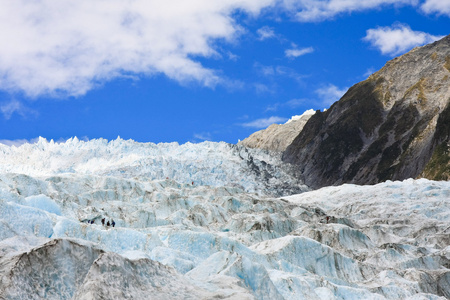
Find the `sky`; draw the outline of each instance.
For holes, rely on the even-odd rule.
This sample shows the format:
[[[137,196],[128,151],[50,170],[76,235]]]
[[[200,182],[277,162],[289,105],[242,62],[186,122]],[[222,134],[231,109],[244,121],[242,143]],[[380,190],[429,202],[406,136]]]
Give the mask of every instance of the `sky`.
[[[17,146],[25,142],[34,142],[39,136],[59,142],[75,136],[83,140],[99,138],[114,139],[118,137],[143,142],[185,142],[220,141],[235,143],[274,123],[282,124],[292,116],[301,114],[308,109],[324,110],[341,97],[349,87],[365,79],[391,59],[419,46],[430,43],[450,34],[450,0],[132,0],[0,0],[0,143]]]

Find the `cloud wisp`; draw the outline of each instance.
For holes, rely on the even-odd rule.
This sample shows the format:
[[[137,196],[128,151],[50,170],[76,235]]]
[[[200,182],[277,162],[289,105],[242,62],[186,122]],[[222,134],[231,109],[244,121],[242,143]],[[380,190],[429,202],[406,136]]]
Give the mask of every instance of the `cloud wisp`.
[[[384,6],[393,6],[416,5],[418,1],[416,0],[363,0],[365,1],[357,0],[324,0],[320,1],[314,0],[283,0],[288,9],[297,9],[296,17],[299,22],[318,22],[333,18],[338,15],[355,11],[362,11],[374,9]]]
[[[200,133],[194,133],[194,138],[195,140],[206,141],[212,141],[212,134],[209,132],[204,132]]]
[[[279,65],[275,66],[269,65],[264,65],[260,63],[256,62],[253,66],[256,72],[259,76],[267,78],[271,78],[273,79],[279,77],[289,78],[294,80],[298,82],[302,82],[303,79],[308,76],[297,73],[294,69],[284,66]]]
[[[332,84],[328,84],[316,90],[315,93],[318,95],[322,102],[322,105],[324,105],[328,107],[332,104],[337,101],[347,92],[348,88],[344,87],[345,88],[339,88],[336,86]]]
[[[0,110],[6,120],[9,120],[12,116],[15,113],[19,115],[23,118],[26,118],[30,116],[37,116],[38,112],[32,109],[25,105],[21,102],[14,99],[10,101],[0,104]]]
[[[419,31],[413,31],[408,25],[402,24],[396,24],[390,27],[380,27],[373,29],[366,30],[366,35],[363,39],[379,50],[383,54],[393,56],[404,53],[413,48],[419,46],[433,42],[442,38],[442,36],[437,36],[427,33]]]
[[[301,49],[295,48],[285,50],[285,56],[289,58],[296,58],[310,53],[314,52],[314,48],[312,47],[309,47],[305,48],[299,48]]]
[[[262,41],[268,39],[275,38],[276,36],[274,29],[268,26],[263,26],[265,27],[260,28],[257,30],[258,40]]]
[[[34,138],[29,140],[27,139],[16,139],[12,140],[4,139],[0,139],[0,144],[3,144],[9,146],[13,146],[18,147],[24,144],[32,144],[36,143],[39,139],[40,138]]]
[[[232,15],[236,10],[256,16],[262,9],[273,4],[274,0],[233,0],[221,1],[199,0],[192,1],[170,0],[162,2],[142,0],[129,1],[115,0],[101,1],[82,0],[74,1],[70,0],[56,1],[1,0],[0,21],[0,40],[4,42],[0,48],[0,89],[12,92],[22,92],[29,97],[37,97],[43,95],[66,95],[75,96],[82,95],[97,85],[114,78],[132,75],[147,76],[162,74],[181,83],[195,82],[208,87],[213,87],[221,82],[222,78],[214,70],[206,68],[193,57],[213,57],[219,55],[214,45],[215,40],[233,41],[241,32],[241,28]]]
[[[280,108],[287,107],[291,109],[295,109],[299,107],[300,107],[306,103],[310,102],[309,101],[308,99],[292,99],[288,101],[283,103],[279,102],[277,102],[273,104],[268,106],[265,110],[265,112],[272,111],[276,111],[280,109]]]
[[[275,123],[280,124],[280,123],[284,123],[289,119],[285,118],[276,116],[270,116],[272,117],[258,119],[253,121],[241,124],[242,127],[250,128],[259,129],[265,128]]]

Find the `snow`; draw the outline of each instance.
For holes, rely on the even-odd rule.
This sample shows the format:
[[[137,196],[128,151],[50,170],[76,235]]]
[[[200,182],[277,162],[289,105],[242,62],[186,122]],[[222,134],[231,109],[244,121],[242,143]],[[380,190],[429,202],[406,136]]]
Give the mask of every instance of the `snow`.
[[[85,142],[74,138],[62,143],[49,142],[41,136],[36,144],[24,144],[19,147],[0,144],[0,173],[14,173],[27,175],[32,177],[43,176],[49,177],[55,175],[68,174],[110,176],[125,178],[145,177],[149,180],[160,180],[168,178],[182,184],[190,184],[219,187],[224,186],[231,186],[241,188],[248,192],[254,192],[262,194],[286,195],[309,190],[294,176],[295,170],[291,166],[281,163],[281,154],[271,154],[266,151],[257,149],[248,149],[244,147],[225,143],[204,142],[197,144],[188,143],[181,145],[177,143],[138,143],[131,140],[117,139],[109,142],[104,139],[97,139]]]
[[[285,124],[290,123],[290,122],[298,120],[305,116],[310,116],[315,114],[317,112],[313,109],[308,109],[310,110],[306,110],[303,114],[299,115],[292,116]]]
[[[372,186],[343,185],[277,198],[273,196],[295,190],[303,190],[304,186],[284,188],[282,181],[287,178],[291,181],[286,186],[295,184],[288,167],[266,153],[220,143],[186,144],[143,144],[120,140],[109,142],[102,140],[84,142],[74,139],[60,145],[42,139],[36,144],[0,148],[0,299],[143,299],[150,294],[155,299],[450,299],[450,182],[439,182],[422,179],[383,183]],[[280,182],[274,187],[263,181],[267,173]],[[102,225],[102,218],[116,222],[115,228]],[[257,164],[260,174],[253,169]]]

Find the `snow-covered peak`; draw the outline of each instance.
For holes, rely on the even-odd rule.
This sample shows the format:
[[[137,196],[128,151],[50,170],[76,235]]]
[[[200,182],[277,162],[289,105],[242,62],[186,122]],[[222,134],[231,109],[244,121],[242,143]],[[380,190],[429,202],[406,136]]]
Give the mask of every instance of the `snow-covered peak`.
[[[299,115],[292,116],[285,124],[287,124],[293,121],[295,121],[299,120],[304,117],[308,116],[309,117],[315,114],[317,112],[313,109],[308,109],[310,110],[306,110],[303,114]]]
[[[292,117],[289,121],[284,124],[279,125],[277,124],[273,124],[267,128],[254,133],[244,140],[239,142],[239,144],[251,148],[265,149],[270,151],[283,152],[300,133],[311,116],[315,114],[314,110],[311,109],[306,111],[301,115]]]

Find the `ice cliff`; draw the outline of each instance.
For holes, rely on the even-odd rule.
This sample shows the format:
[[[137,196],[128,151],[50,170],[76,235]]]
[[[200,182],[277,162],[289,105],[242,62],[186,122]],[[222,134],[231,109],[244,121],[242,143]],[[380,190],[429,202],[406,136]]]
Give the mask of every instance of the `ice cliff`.
[[[450,297],[450,182],[438,182],[425,179],[389,182],[371,186],[344,185],[288,196],[290,190],[282,188],[285,179],[292,190],[306,188],[291,179],[289,168],[266,152],[219,143],[185,144],[144,144],[120,140],[109,142],[102,140],[84,142],[73,139],[62,145],[41,139],[37,144],[0,148],[0,299],[171,299],[445,299]],[[102,218],[116,223],[115,228],[102,225]],[[276,198],[277,189],[283,190],[284,195]]]
[[[104,139],[97,139],[86,142],[79,140],[75,137],[63,143],[57,143],[41,138],[34,144],[25,144],[20,147],[0,145],[0,173],[15,173],[33,176],[47,176],[63,174],[79,174],[105,176],[114,176],[124,178],[144,177],[150,180],[170,178],[180,183],[193,183],[197,185],[220,186],[233,186],[242,188],[246,191],[279,196],[302,192],[309,188],[301,184],[294,168],[281,162],[281,155],[258,149],[251,149],[222,142],[218,143],[206,142],[198,144],[187,143],[182,145],[175,143],[140,143],[119,138],[109,142]]]

